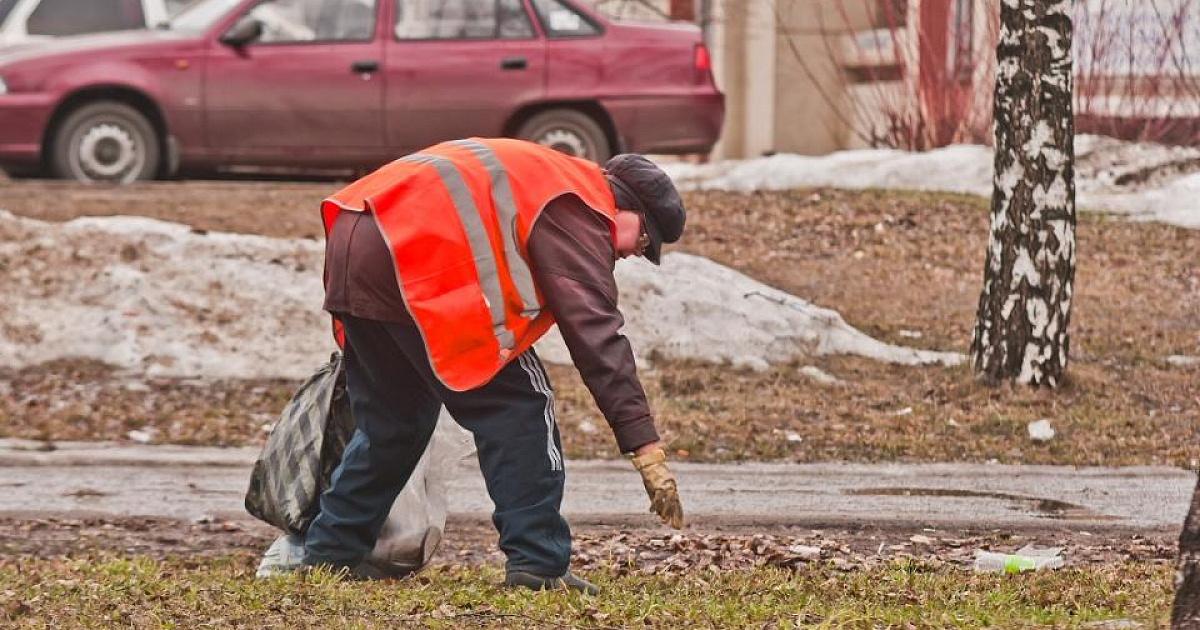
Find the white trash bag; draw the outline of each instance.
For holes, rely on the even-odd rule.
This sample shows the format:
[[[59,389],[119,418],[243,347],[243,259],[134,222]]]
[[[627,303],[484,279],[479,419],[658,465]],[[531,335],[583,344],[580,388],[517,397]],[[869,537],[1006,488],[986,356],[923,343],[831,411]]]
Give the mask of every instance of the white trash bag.
[[[442,538],[448,514],[447,493],[461,461],[474,453],[474,443],[471,434],[457,424],[443,408],[430,443],[409,480],[395,502],[372,551],[365,562],[385,575],[396,576],[404,575],[423,568],[435,553]]]

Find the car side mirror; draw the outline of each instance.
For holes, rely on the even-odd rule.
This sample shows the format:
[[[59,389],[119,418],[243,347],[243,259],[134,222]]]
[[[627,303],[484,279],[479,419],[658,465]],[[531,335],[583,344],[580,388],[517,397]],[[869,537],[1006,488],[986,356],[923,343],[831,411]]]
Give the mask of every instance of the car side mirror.
[[[219,41],[223,44],[234,47],[242,47],[256,40],[262,36],[264,28],[263,23],[259,19],[252,16],[245,16],[236,22],[220,37]]]

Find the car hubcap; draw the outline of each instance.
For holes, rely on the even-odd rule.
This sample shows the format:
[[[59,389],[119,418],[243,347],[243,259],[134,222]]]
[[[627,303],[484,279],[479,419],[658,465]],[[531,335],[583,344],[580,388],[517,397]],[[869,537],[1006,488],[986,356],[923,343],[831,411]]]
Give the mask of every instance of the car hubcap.
[[[77,154],[79,168],[88,180],[119,181],[125,183],[133,181],[141,170],[143,156],[133,135],[126,129],[111,123],[101,123],[88,128],[80,138]]]
[[[547,132],[538,140],[539,144],[552,148],[566,154],[578,157],[587,158],[591,157],[584,140],[579,134],[565,129],[555,129]]]

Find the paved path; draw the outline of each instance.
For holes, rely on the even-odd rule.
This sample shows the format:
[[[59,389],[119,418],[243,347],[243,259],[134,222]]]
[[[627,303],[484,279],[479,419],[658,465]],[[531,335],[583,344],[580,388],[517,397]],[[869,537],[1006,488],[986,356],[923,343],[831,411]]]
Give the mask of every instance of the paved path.
[[[1191,472],[1165,467],[1096,468],[959,464],[674,464],[687,512],[692,521],[747,527],[762,525],[852,526],[857,524],[1030,529],[1175,531],[1181,526],[1196,479]],[[92,443],[58,443],[53,451],[38,450],[40,443],[0,439],[0,512],[8,515],[58,513],[164,516],[189,519],[205,516],[249,519],[241,507],[249,469],[258,450],[163,446],[121,446]],[[646,500],[638,477],[625,461],[568,461],[568,489],[563,511],[574,520],[584,522],[618,522],[645,518]],[[451,492],[450,507],[453,514],[480,516],[491,511],[475,462],[465,462]]]

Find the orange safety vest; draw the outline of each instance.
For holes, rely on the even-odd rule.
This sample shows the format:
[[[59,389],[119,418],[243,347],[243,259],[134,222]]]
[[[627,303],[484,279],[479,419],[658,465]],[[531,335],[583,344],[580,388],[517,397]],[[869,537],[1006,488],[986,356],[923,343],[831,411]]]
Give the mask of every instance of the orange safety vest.
[[[422,335],[432,368],[447,388],[460,392],[484,385],[510,361],[529,348],[555,323],[538,290],[528,264],[527,240],[543,209],[554,199],[572,194],[608,220],[615,244],[615,200],[600,166],[533,143],[518,140],[472,138],[446,142],[398,159],[342,189],[322,203],[322,215],[327,236],[340,210],[371,211],[393,257],[398,282],[407,306]]]

